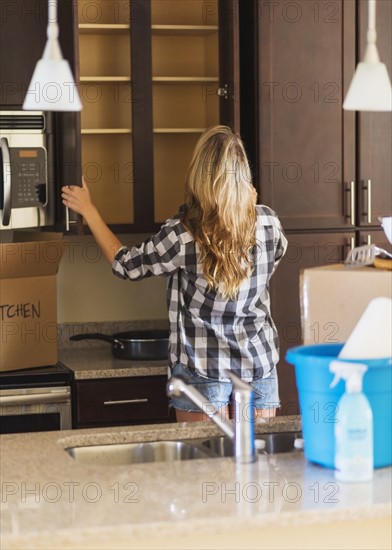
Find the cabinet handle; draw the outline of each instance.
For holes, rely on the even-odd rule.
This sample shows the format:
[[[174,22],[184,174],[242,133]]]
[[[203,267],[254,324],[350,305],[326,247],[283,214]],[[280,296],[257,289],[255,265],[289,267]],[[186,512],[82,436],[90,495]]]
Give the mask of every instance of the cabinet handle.
[[[363,215],[366,219],[367,223],[371,224],[372,222],[372,180],[368,179],[364,185],[363,188],[364,191],[367,192],[367,198],[366,196],[367,202],[367,211],[363,213]]]
[[[65,228],[67,232],[70,230],[70,226],[69,211],[68,207],[65,207]]]
[[[2,223],[4,226],[8,226],[10,222],[11,210],[11,169],[10,154],[8,142],[7,138],[1,138],[0,143],[1,150],[2,154],[2,161],[3,183],[3,208]]]
[[[344,248],[346,251],[346,256],[354,249],[355,245],[355,237],[352,237],[351,236],[349,244],[346,240],[344,247]]]
[[[68,231],[70,230],[70,226],[71,224],[75,224],[77,223],[76,220],[74,220],[70,219],[70,215],[69,208],[67,207],[65,207],[65,230]]]
[[[145,398],[141,398],[139,399],[122,400],[104,401],[104,404],[105,406],[110,405],[127,404],[142,403],[147,403],[149,399]]]
[[[350,186],[345,187],[345,192],[349,194],[349,198],[345,201],[348,206],[349,203],[349,212],[345,214],[345,217],[350,219],[350,221],[351,225],[355,226],[355,182],[351,181],[349,185]]]

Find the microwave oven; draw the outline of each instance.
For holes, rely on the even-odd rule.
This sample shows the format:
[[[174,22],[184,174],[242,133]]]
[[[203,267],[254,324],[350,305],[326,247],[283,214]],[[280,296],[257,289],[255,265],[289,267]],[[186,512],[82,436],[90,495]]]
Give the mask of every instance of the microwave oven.
[[[55,202],[54,192],[53,164],[48,161],[51,156],[52,134],[49,113],[39,112],[11,111],[0,111],[0,226],[1,230],[40,227],[54,224]]]

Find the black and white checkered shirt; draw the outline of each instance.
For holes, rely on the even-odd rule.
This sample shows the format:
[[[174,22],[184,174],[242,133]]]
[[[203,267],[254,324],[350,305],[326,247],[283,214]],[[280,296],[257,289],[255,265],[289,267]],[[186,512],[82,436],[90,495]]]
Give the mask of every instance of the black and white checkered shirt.
[[[227,380],[221,369],[229,369],[246,381],[267,376],[278,361],[278,337],[276,328],[270,314],[269,281],[278,263],[286,251],[287,241],[278,218],[268,207],[257,205],[257,244],[253,252],[254,268],[250,278],[243,283],[236,300],[225,299],[216,291],[208,288],[199,259],[198,246],[181,222],[182,212],[166,221],[157,234],[151,237],[140,246],[129,249],[124,247],[119,250],[112,265],[113,273],[121,278],[135,280],[155,275],[168,275],[168,303],[170,326],[170,366],[179,362],[207,378]]]

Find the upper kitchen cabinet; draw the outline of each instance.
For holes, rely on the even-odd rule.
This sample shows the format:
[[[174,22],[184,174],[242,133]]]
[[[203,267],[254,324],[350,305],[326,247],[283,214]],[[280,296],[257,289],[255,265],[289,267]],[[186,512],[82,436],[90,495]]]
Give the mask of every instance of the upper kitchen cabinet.
[[[367,1],[344,0],[305,2],[280,1],[274,2],[253,2],[246,8],[252,11],[241,23],[243,54],[249,53],[248,67],[241,65],[241,104],[242,132],[249,149],[259,188],[261,200],[276,210],[286,230],[339,229],[348,230],[363,225],[378,224],[377,216],[390,214],[391,198],[391,113],[359,114],[342,110],[342,104],[355,70],[356,63],[363,54],[366,35],[367,15]],[[377,23],[379,52],[391,75],[391,2],[377,2]],[[257,121],[257,130],[252,132],[252,119]],[[253,47],[246,34],[253,38]]]
[[[116,2],[79,0],[77,30],[79,49],[79,77],[83,110],[81,114],[81,145],[83,173],[88,183],[94,200],[105,220],[117,231],[147,232],[155,229],[169,217],[176,213],[183,201],[186,173],[194,147],[201,133],[208,127],[221,121],[235,125],[238,114],[233,95],[234,71],[238,65],[236,21],[236,0],[187,0],[121,0]]]
[[[41,56],[46,42],[47,10],[48,4],[47,0],[35,0],[28,2],[24,0],[15,0],[9,2],[1,1],[0,26],[0,104],[2,108],[20,108],[23,104],[36,62]]]
[[[355,3],[351,0],[304,2],[279,2],[270,13],[262,13],[259,22],[262,39],[259,48],[259,81],[261,100],[259,168],[260,172],[260,190],[262,199],[278,212],[285,229],[328,228],[353,225],[352,199],[355,192],[351,183],[355,181],[355,157],[354,114],[342,112],[342,98],[355,68]]]

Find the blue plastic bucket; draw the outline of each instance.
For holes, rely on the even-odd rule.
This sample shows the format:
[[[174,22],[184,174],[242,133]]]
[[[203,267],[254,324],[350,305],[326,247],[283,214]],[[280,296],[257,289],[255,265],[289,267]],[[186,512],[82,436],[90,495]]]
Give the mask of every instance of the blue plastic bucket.
[[[289,349],[286,355],[287,361],[295,366],[295,371],[305,447],[305,455],[308,460],[330,468],[334,468],[334,429],[338,402],[345,389],[345,383],[342,379],[333,389],[329,388],[334,376],[329,370],[330,362],[336,359],[344,344],[323,344],[297,347]],[[392,465],[392,358],[352,360],[349,361],[366,364],[368,368],[363,379],[363,390],[369,401],[373,412],[374,454],[374,466],[378,468]]]

